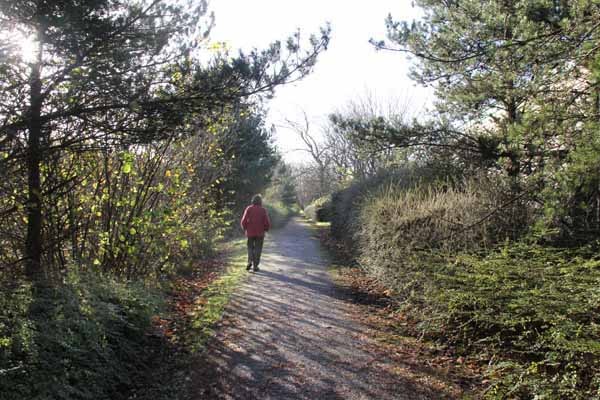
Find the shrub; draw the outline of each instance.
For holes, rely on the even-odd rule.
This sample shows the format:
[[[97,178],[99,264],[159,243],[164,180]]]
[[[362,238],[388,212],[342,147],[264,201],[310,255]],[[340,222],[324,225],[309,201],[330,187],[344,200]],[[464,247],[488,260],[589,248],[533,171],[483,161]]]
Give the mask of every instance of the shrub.
[[[52,288],[36,288],[23,284],[3,288],[0,298],[0,363],[3,367],[0,376],[0,391],[6,399],[125,399],[135,391],[138,385],[143,385],[157,355],[149,337],[146,333],[151,323],[151,316],[155,314],[162,301],[161,297],[144,287],[111,279],[94,274],[69,272],[65,282]]]
[[[508,238],[513,240],[523,234],[533,219],[534,210],[524,197],[512,197],[509,190],[501,181],[483,178],[476,180],[469,180],[456,183],[449,180],[440,180],[429,183],[424,182],[417,186],[407,188],[405,183],[388,185],[368,198],[361,211],[358,234],[367,249],[383,240],[388,244],[393,243],[395,251],[404,255],[420,249],[442,249],[447,251],[484,249]]]
[[[392,184],[372,195],[364,202],[359,219],[360,226],[355,237],[358,241],[360,264],[371,274],[397,291],[400,296],[424,296],[423,285],[430,279],[420,261],[429,257],[444,258],[460,251],[481,251],[507,238],[515,239],[528,224],[529,213],[525,204],[511,203],[506,201],[502,185],[483,180],[462,182],[457,185],[445,180],[408,187],[406,183]]]
[[[429,335],[495,360],[487,371],[492,384],[487,397],[500,399],[511,398],[587,399],[600,397],[600,317],[598,284],[600,280],[600,262],[597,257],[598,246],[569,250],[513,243],[484,257],[464,253],[444,262],[422,267],[430,281],[425,287],[420,310],[426,309],[427,320],[421,317],[421,328]]]
[[[304,214],[310,219],[315,222],[329,222],[331,219],[331,200],[330,196],[324,196],[317,199],[304,209]]]
[[[331,235],[339,244],[345,248],[346,252],[354,256],[358,255],[356,234],[362,227],[361,214],[366,202],[373,194],[391,185],[399,189],[403,187],[410,188],[421,182],[429,182],[442,175],[438,170],[426,168],[414,168],[409,167],[392,171],[387,171],[369,179],[357,182],[347,188],[332,194],[331,207]]]

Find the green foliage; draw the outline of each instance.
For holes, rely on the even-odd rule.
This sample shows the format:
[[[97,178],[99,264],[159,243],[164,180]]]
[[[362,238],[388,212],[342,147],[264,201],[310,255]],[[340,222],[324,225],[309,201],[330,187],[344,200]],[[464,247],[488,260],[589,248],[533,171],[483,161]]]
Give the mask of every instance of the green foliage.
[[[156,279],[173,272],[174,268],[194,256],[201,256],[212,250],[214,243],[221,239],[230,217],[228,210],[217,205],[219,190],[214,184],[223,176],[213,170],[195,169],[195,165],[213,162],[223,157],[216,151],[200,151],[212,145],[210,140],[189,139],[181,143],[139,146],[123,151],[101,155],[89,154],[67,154],[47,167],[47,179],[59,182],[71,179],[80,184],[72,185],[69,196],[51,196],[44,205],[47,211],[47,229],[52,237],[61,238],[67,249],[59,260],[49,260],[48,264],[57,266],[74,263],[130,278]],[[62,242],[56,239],[57,247]],[[70,232],[66,236],[61,232]]]
[[[218,135],[218,142],[219,148],[223,149],[223,158],[221,170],[223,177],[219,186],[222,190],[224,204],[236,212],[243,210],[250,198],[257,193],[262,193],[271,182],[277,168],[280,158],[275,149],[271,131],[265,127],[265,114],[263,110],[259,110],[249,107],[248,109],[234,113],[231,122],[223,125]]]
[[[15,213],[26,214],[20,220],[28,225],[24,234],[10,239],[22,244],[14,247],[24,252],[9,257],[26,259],[26,271],[31,276],[38,275],[61,259],[62,245],[53,242],[62,226],[48,225],[49,217],[62,218],[64,214],[50,215],[56,201],[66,201],[66,189],[75,184],[79,175],[63,174],[65,164],[76,169],[80,166],[72,155],[96,154],[100,149],[113,164],[119,151],[145,152],[149,158],[161,156],[141,147],[206,136],[211,137],[221,127],[237,130],[239,134],[221,137],[216,150],[225,153],[232,144],[241,152],[255,151],[246,161],[261,164],[252,177],[268,177],[274,161],[272,146],[260,146],[270,139],[262,126],[263,118],[255,111],[244,117],[245,101],[259,102],[279,84],[304,77],[311,71],[320,52],[326,49],[329,39],[329,27],[322,28],[320,37],[310,36],[307,51],[301,50],[299,32],[285,45],[276,41],[265,50],[239,54],[235,57],[221,53],[206,56],[205,39],[213,19],[207,17],[207,1],[173,1],[159,0],[144,5],[137,1],[71,1],[57,2],[0,2],[0,18],[10,23],[0,28],[0,34],[10,42],[18,42],[28,36],[36,43],[32,61],[24,60],[15,45],[3,46],[0,64],[0,87],[4,95],[0,103],[0,118],[3,122],[0,131],[0,171],[26,170],[25,175],[9,179],[2,192],[20,195],[0,211],[0,218],[11,219]],[[139,231],[133,226],[121,226],[125,231],[112,229],[112,219],[104,219],[106,237],[96,237],[100,242],[127,243]],[[122,181],[135,180],[135,155],[122,157],[119,171]],[[145,202],[153,176],[143,176],[142,190],[132,186],[125,189],[136,202]],[[118,246],[119,254],[108,254],[111,259],[120,258],[124,251],[140,252],[142,246]],[[95,182],[104,190],[111,186],[109,173],[117,170],[104,167],[104,182]],[[129,214],[125,225],[135,225],[138,208]],[[94,263],[104,263],[105,254],[97,254]],[[57,174],[48,167],[55,162],[60,168]],[[175,186],[184,186],[190,182],[175,182]],[[110,198],[111,191],[98,194]],[[187,239],[176,240],[184,247]],[[75,219],[69,225],[78,225],[80,221]],[[232,115],[233,122],[222,120]]]
[[[541,194],[545,201],[544,215],[538,225],[541,229],[541,234],[547,239],[558,239],[567,240],[571,243],[584,242],[594,238],[600,227],[600,211],[598,200],[600,196],[600,177],[597,172],[600,165],[600,141],[598,137],[598,127],[593,124],[589,124],[595,126],[590,128],[588,132],[573,140],[577,142],[573,149],[560,161],[561,165],[541,177],[546,183]]]
[[[315,222],[329,222],[331,219],[331,196],[324,196],[315,200],[309,205],[304,209],[304,214],[310,219]]]
[[[420,83],[436,83],[436,93],[443,101],[438,104],[439,110],[449,114],[450,119],[458,121],[480,122],[491,119],[505,138],[509,125],[520,122],[520,116],[543,98],[555,104],[570,100],[561,97],[562,90],[569,88],[579,78],[586,80],[585,74],[577,66],[584,66],[598,54],[594,44],[599,33],[593,28],[599,12],[598,5],[588,0],[568,2],[549,0],[531,1],[471,0],[450,3],[440,0],[422,0],[415,3],[424,9],[424,18],[419,22],[397,21],[390,16],[387,21],[389,43],[376,42],[382,49],[390,46],[415,56],[418,62],[412,70],[413,77]],[[549,86],[555,89],[554,94],[546,91]]]
[[[497,251],[485,256],[462,254],[448,258],[425,256],[418,267],[422,274],[422,296],[418,302],[410,302],[417,309],[426,310],[427,318],[418,318],[424,333],[490,358],[497,358],[488,371],[492,386],[488,393],[489,398],[531,398],[590,399],[600,395],[600,337],[598,329],[600,317],[597,306],[599,299],[600,264],[597,259],[597,246],[568,250],[511,243]],[[409,268],[399,268],[397,279],[408,278]]]
[[[407,319],[399,321],[399,329],[444,343],[459,352],[468,353],[488,364],[486,397],[501,399],[600,399],[600,339],[598,237],[600,231],[599,184],[600,146],[597,139],[600,98],[598,92],[600,7],[596,1],[417,0],[424,13],[419,22],[387,20],[388,41],[372,42],[379,48],[403,52],[416,58],[411,75],[418,83],[434,86],[438,101],[431,119],[407,123],[376,114],[366,118],[337,114],[330,117],[334,126],[362,144],[382,149],[401,148],[409,152],[407,157],[429,167],[356,183],[332,196],[332,236],[354,251],[360,265],[388,286]],[[557,247],[569,243],[569,249]]]
[[[600,220],[592,205],[600,198],[597,187],[600,153],[593,138],[597,136],[600,105],[597,88],[598,84],[599,34],[596,23],[600,15],[597,2],[586,0],[568,2],[549,0],[530,1],[474,0],[451,2],[440,0],[424,0],[414,2],[424,10],[423,17],[420,21],[399,21],[390,16],[387,21],[388,41],[373,42],[379,49],[392,49],[412,55],[416,59],[411,75],[418,83],[434,86],[438,100],[431,121],[399,124],[382,117],[369,119],[337,118],[336,126],[356,132],[363,141],[412,149],[418,158],[447,158],[460,168],[501,172],[511,184],[513,192],[536,187],[540,192],[537,200],[545,207],[546,218],[537,225],[541,231],[558,232],[560,239],[583,240],[600,235]]]
[[[281,189],[279,197],[280,197],[282,203],[289,207],[292,207],[297,204],[297,197],[294,185],[292,181],[288,180],[282,183]]]
[[[293,215],[297,214],[298,210],[285,204],[281,202],[273,201],[269,201],[265,201],[265,206],[268,212],[271,222],[273,229],[282,228],[286,224]]]
[[[250,114],[251,108],[241,118],[237,112],[222,118],[204,135],[173,142],[131,146],[126,150],[105,150],[102,154],[66,152],[42,164],[42,179],[46,185],[68,188],[68,196],[62,190],[47,193],[42,204],[46,212],[45,227],[47,237],[54,238],[46,259],[47,268],[60,269],[71,263],[112,272],[129,278],[155,279],[174,272],[177,267],[188,262],[192,257],[202,257],[211,253],[215,245],[230,228],[238,213],[236,200],[240,192],[251,191],[266,184],[274,166],[275,156],[268,140],[270,136],[257,121],[262,121],[262,116]],[[1,206],[14,207],[11,213],[0,216],[14,234],[1,235],[3,261],[8,262],[19,254],[4,252],[12,247],[18,252],[25,232],[26,212],[19,204],[25,182],[16,179],[5,181],[14,194],[0,200]],[[238,118],[254,121],[257,125],[247,126],[243,134],[237,131]],[[253,168],[242,169],[243,163],[249,163]]]
[[[263,188],[269,181],[277,159],[260,105],[278,85],[306,76],[329,43],[329,27],[309,39],[305,51],[298,32],[286,43],[275,42],[264,50],[234,55],[211,50],[205,41],[213,21],[205,1],[168,0],[146,1],[125,0],[0,1],[2,48],[0,52],[0,209],[0,282],[10,282],[0,295],[1,394],[16,398],[122,399],[135,397],[154,356],[147,330],[150,314],[156,311],[149,294],[138,284],[159,285],[198,258],[210,253],[235,219],[237,196]],[[26,60],[16,44],[26,39],[34,40],[34,54]]]
[[[280,202],[288,207],[293,207],[298,203],[296,189],[296,180],[292,175],[292,171],[289,165],[282,161],[280,161],[276,168],[271,184],[266,193],[266,197],[271,201]]]
[[[287,223],[292,216],[298,214],[299,210],[297,204],[297,199],[295,185],[295,180],[292,175],[291,168],[282,161],[280,161],[275,170],[271,185],[267,188],[263,203],[267,210],[274,229],[281,228]]]
[[[388,287],[407,318],[397,329],[450,345],[460,353],[470,353],[489,364],[487,375],[490,385],[486,393],[487,398],[525,398],[582,399],[595,398],[600,392],[599,300],[600,264],[597,256],[600,244],[564,250],[516,241],[532,223],[532,208],[522,197],[506,203],[508,190],[496,182],[481,180],[455,183],[434,180],[414,186],[404,184],[385,186],[383,190],[375,191],[360,206],[360,231],[354,238],[360,250],[359,264]]]
[[[3,287],[0,296],[0,345],[0,362],[3,367],[0,373],[0,389],[5,399],[127,399],[144,381],[145,376],[159,357],[150,337],[146,335],[153,315],[158,311],[163,300],[157,292],[146,287],[119,281],[98,274],[80,273],[72,269],[63,282],[53,287],[35,288],[27,284]]]

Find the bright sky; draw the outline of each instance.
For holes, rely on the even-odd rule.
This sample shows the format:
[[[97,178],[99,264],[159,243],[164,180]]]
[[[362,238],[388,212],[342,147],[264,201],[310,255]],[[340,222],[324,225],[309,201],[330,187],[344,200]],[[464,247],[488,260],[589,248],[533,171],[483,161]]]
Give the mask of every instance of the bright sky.
[[[225,42],[233,49],[263,48],[276,39],[284,39],[299,28],[304,36],[318,32],[318,28],[328,22],[332,25],[332,38],[329,49],[321,56],[312,74],[299,82],[279,88],[270,104],[268,121],[276,125],[281,125],[284,117],[297,120],[301,110],[306,110],[316,134],[328,114],[368,91],[381,100],[392,99],[400,103],[409,103],[414,113],[422,112],[433,100],[432,91],[417,85],[408,77],[409,61],[399,53],[375,50],[369,43],[370,38],[385,39],[385,18],[390,12],[395,19],[412,20],[419,17],[420,9],[412,7],[410,0],[311,0],[211,0],[210,7],[215,13],[216,25],[211,34],[211,40]],[[306,153],[291,150],[302,147],[299,137],[290,130],[277,127],[276,142],[288,161],[301,161]]]
[[[311,120],[316,134],[328,114],[369,91],[380,99],[392,98],[401,103],[409,101],[414,112],[420,112],[433,100],[432,91],[417,85],[408,78],[409,61],[400,53],[376,51],[368,42],[370,38],[385,39],[385,18],[390,13],[397,19],[412,20],[419,17],[420,10],[412,7],[409,0],[303,0],[211,0],[210,7],[216,14],[216,25],[211,34],[211,41],[224,41],[233,49],[264,48],[269,43],[277,39],[284,39],[299,28],[305,37],[312,33],[318,33],[318,28],[330,21],[332,28],[332,38],[329,49],[321,56],[312,74],[299,82],[279,88],[270,104],[269,122],[280,126],[284,117],[298,120],[300,110],[305,110]],[[277,143],[288,161],[301,161],[306,153],[290,151],[302,145],[295,133],[279,127],[276,136]]]
[[[230,49],[262,49],[275,40],[284,40],[299,28],[305,40],[312,33],[319,34],[319,28],[329,22],[332,28],[332,38],[328,50],[321,54],[313,73],[301,81],[278,88],[269,106],[268,124],[277,126],[276,143],[288,161],[302,161],[308,154],[293,150],[303,147],[297,133],[283,127],[285,118],[301,121],[302,110],[306,112],[311,122],[311,133],[317,136],[329,113],[344,107],[348,102],[370,93],[381,103],[408,104],[413,114],[423,113],[433,100],[433,91],[429,88],[423,88],[408,78],[410,61],[400,53],[385,51],[376,51],[369,43],[370,38],[385,39],[386,32],[384,20],[390,12],[394,18],[410,21],[421,16],[421,11],[411,5],[410,0],[294,0],[210,0],[210,8],[216,14],[216,24],[209,39],[214,42],[226,42]],[[25,55],[32,53],[33,43],[29,40],[21,40]]]
[[[420,17],[420,9],[412,7],[411,0],[300,0],[210,0],[210,8],[216,14],[216,25],[211,33],[210,41],[226,42],[230,49],[240,49],[264,48],[274,40],[284,40],[299,28],[305,40],[312,33],[319,34],[319,28],[329,22],[332,28],[332,38],[328,50],[321,54],[313,73],[301,81],[278,88],[269,106],[268,123],[277,126],[276,143],[287,161],[300,162],[308,155],[304,152],[294,150],[304,146],[296,133],[283,127],[285,118],[300,121],[302,110],[306,112],[311,122],[311,133],[317,136],[329,113],[341,108],[349,102],[369,93],[382,103],[409,104],[413,114],[423,113],[433,100],[432,90],[418,85],[408,78],[410,61],[400,53],[385,51],[376,51],[369,43],[370,38],[385,39],[385,18],[390,12],[395,19],[410,20]],[[23,40],[24,51],[27,55],[32,52],[32,41]]]

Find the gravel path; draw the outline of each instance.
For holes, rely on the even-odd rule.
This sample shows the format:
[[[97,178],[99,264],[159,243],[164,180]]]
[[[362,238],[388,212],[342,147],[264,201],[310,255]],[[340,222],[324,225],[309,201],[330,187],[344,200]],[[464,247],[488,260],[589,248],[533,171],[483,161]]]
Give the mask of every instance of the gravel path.
[[[261,271],[252,275],[232,298],[215,336],[209,343],[193,378],[196,383],[196,399],[266,400],[271,399],[409,399],[413,400],[433,398],[430,390],[393,371],[369,335],[369,330],[353,319],[354,305],[337,292],[326,270],[327,262],[320,250],[318,240],[311,236],[310,228],[300,219],[292,219],[285,228],[266,237]]]

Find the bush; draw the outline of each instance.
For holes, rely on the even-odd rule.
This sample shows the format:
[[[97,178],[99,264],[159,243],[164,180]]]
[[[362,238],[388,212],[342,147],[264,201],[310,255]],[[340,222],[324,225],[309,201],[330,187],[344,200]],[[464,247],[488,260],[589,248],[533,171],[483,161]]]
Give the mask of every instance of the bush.
[[[600,293],[597,288],[600,281],[600,260],[597,255],[600,244],[576,249],[562,249],[524,243],[523,235],[532,223],[535,209],[523,198],[511,200],[508,190],[498,181],[480,179],[454,184],[442,181],[410,187],[392,184],[369,196],[363,196],[359,233],[354,237],[360,244],[360,265],[389,287],[408,320],[404,327],[414,334],[451,345],[461,353],[470,353],[489,361],[488,378],[492,384],[485,396],[498,399],[511,398],[588,399],[600,397]]]
[[[600,317],[598,284],[600,280],[600,264],[597,245],[574,250],[567,250],[530,245],[514,244],[484,258],[465,256],[456,258],[455,269],[460,272],[438,301],[448,301],[448,323],[455,327],[455,337],[467,334],[474,347],[483,347],[500,353],[504,361],[498,363],[489,371],[494,384],[490,397],[499,398],[515,397],[524,398],[591,399],[600,397]]]
[[[0,374],[0,391],[6,399],[127,399],[140,385],[144,385],[157,355],[150,337],[146,334],[151,323],[151,316],[156,313],[162,301],[161,297],[144,287],[118,281],[90,273],[78,273],[70,272],[64,283],[45,288],[33,288],[29,285],[21,284],[3,288],[0,297],[0,363],[4,367]]]
[[[430,183],[424,182],[417,186],[407,188],[406,183],[397,184],[392,183],[368,197],[361,210],[358,233],[360,237],[360,242],[366,245],[366,249],[392,243],[396,253],[406,255],[416,250],[433,249],[440,249],[448,251],[485,249],[506,239],[515,239],[521,236],[533,221],[534,209],[525,198],[513,198],[501,180],[482,179],[457,182],[446,180],[435,181]]]
[[[280,202],[266,202],[265,207],[267,209],[271,222],[273,230],[284,227],[292,216],[298,212],[294,208],[287,206]]]
[[[318,199],[317,199],[304,209],[304,214],[310,219],[315,222],[329,222],[331,219],[331,200],[330,196],[324,196]]]
[[[357,182],[347,188],[337,192],[331,196],[331,236],[345,249],[346,253],[350,254],[354,257],[358,256],[358,245],[356,235],[362,226],[361,215],[365,202],[375,193],[391,185],[399,189],[403,187],[410,188],[421,182],[429,182],[443,175],[437,170],[426,168],[405,168],[392,171],[387,171],[369,179]]]
[[[437,259],[419,263],[422,279],[423,294],[418,302],[410,301],[413,318],[419,322],[419,327],[427,336],[450,343],[459,348],[493,360],[488,371],[492,384],[487,397],[497,399],[514,398],[591,399],[600,397],[600,318],[598,282],[600,282],[600,261],[597,256],[599,247],[569,250],[513,243],[486,256],[461,254],[450,259]],[[405,272],[398,275],[409,275]]]
[[[476,252],[484,251],[504,239],[516,239],[529,222],[530,213],[526,204],[506,202],[502,185],[483,180],[453,184],[448,181],[439,181],[410,187],[405,183],[389,185],[364,200],[355,239],[358,240],[359,262],[368,272],[393,289],[403,298],[413,296],[415,302],[425,301],[424,284],[431,279],[420,260],[451,257],[459,251]]]

